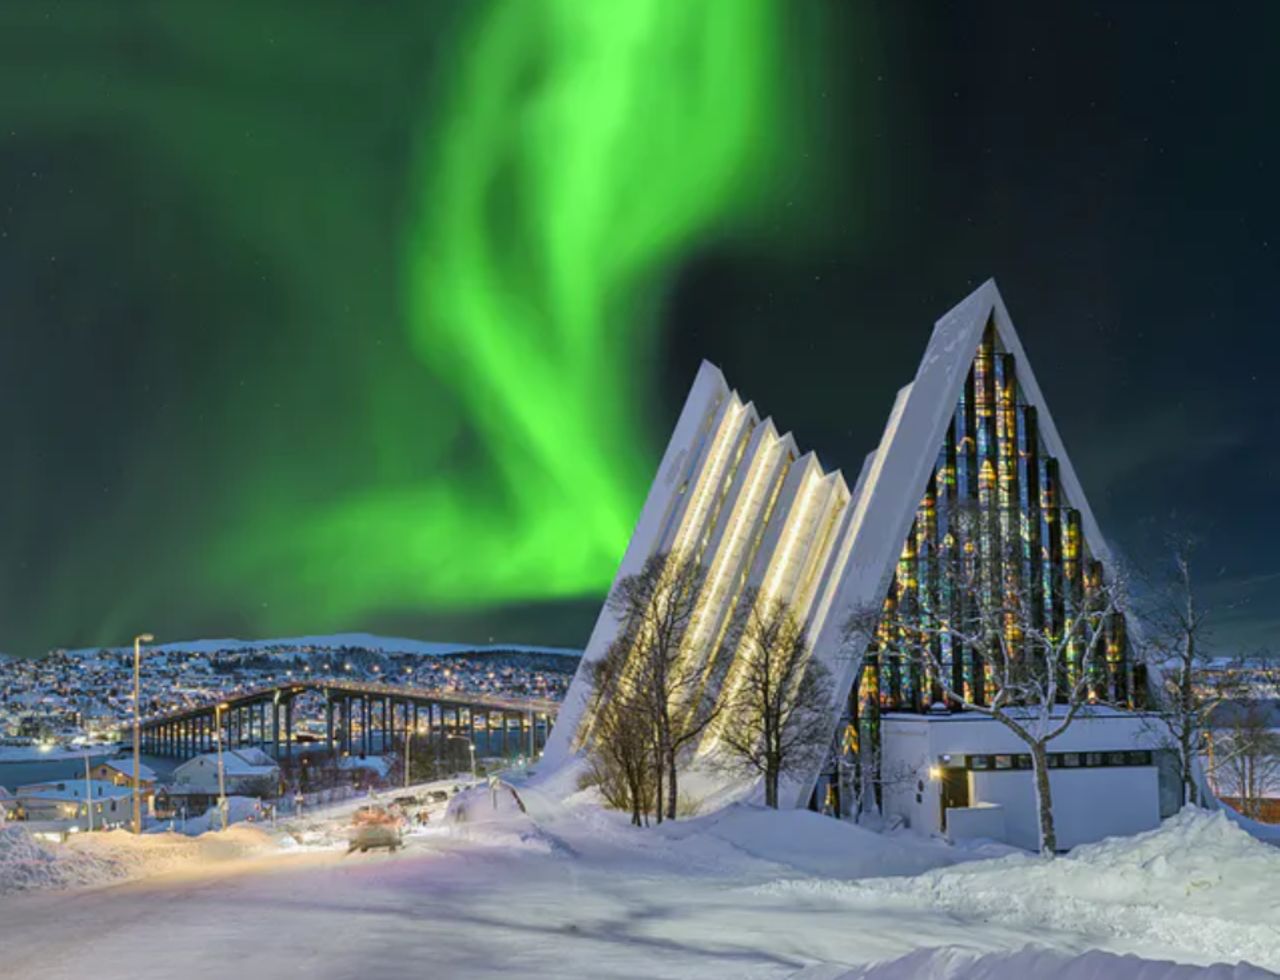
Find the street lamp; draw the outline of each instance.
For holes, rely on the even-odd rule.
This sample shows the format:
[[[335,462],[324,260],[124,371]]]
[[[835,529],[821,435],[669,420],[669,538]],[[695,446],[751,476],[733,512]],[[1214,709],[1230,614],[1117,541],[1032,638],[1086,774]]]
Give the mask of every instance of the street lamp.
[[[148,633],[135,636],[134,645],[133,738],[133,777],[132,808],[134,834],[141,834],[140,758],[140,678],[141,646],[143,642],[154,642],[154,636]]]
[[[87,819],[87,831],[93,832],[93,807],[91,775],[89,750],[87,746],[83,748],[83,756],[85,771],[85,784]]]
[[[223,759],[222,712],[230,706],[224,702],[216,705],[215,710],[215,723],[217,758],[217,766],[219,797],[219,808],[221,820],[221,828],[224,832],[227,828],[227,801],[225,791],[225,772]]]

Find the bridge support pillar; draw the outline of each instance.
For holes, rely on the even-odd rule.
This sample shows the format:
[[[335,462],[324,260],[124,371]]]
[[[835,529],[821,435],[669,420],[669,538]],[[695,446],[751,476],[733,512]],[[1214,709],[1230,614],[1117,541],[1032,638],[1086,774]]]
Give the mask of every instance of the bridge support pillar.
[[[384,699],[384,709],[385,721],[384,732],[383,755],[390,751],[394,751],[397,745],[395,718],[395,701],[391,699]]]
[[[327,752],[332,755],[334,751],[334,707],[329,694],[328,690],[324,691],[325,701],[325,714],[326,748]]]
[[[428,729],[434,749],[435,771],[438,772],[443,752],[443,729],[437,726],[438,705],[433,701],[427,703]]]
[[[369,709],[369,695],[360,698],[360,719],[365,723],[361,725],[360,734],[360,755],[361,759],[365,759],[369,754],[369,724],[372,713]]]

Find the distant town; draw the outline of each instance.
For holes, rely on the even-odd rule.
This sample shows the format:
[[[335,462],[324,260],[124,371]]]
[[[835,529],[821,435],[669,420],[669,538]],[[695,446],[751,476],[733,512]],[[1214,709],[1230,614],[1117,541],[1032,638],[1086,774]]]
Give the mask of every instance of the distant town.
[[[533,648],[463,647],[435,654],[422,652],[420,644],[373,641],[366,645],[311,643],[247,643],[232,640],[223,648],[206,641],[146,649],[141,674],[140,714],[145,718],[202,705],[295,678],[372,682],[460,693],[554,700],[562,700],[578,663],[574,652]],[[25,756],[4,749],[50,750],[126,740],[133,715],[133,650],[123,649],[57,650],[39,659],[0,658],[0,760]],[[318,705],[294,718],[299,730],[319,729],[324,721]]]

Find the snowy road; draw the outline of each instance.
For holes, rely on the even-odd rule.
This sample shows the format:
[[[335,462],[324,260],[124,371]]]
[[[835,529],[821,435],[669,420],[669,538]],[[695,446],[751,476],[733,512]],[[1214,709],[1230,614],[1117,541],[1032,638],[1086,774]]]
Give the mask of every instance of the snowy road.
[[[1133,900],[1102,874],[1082,874],[1104,914],[1074,919],[1046,916],[1038,903],[1057,905],[1078,896],[1055,893],[1043,865],[1014,859],[974,862],[921,874],[956,861],[956,853],[940,845],[883,838],[808,814],[737,813],[639,833],[594,810],[532,821],[439,828],[415,837],[401,854],[350,855],[328,850],[238,860],[93,891],[16,895],[0,898],[0,963],[11,976],[122,978],[437,977],[831,977],[853,965],[902,955],[923,946],[958,945],[979,950],[1012,950],[1033,942],[1074,954],[1095,948],[1196,963],[1247,958],[1261,964],[1271,948],[1266,915],[1239,925],[1238,934],[1184,931],[1178,943],[1143,927]],[[1172,895],[1212,892],[1212,882],[1184,883],[1180,871],[1166,868]],[[949,881],[964,881],[976,898],[968,906],[947,897]],[[1129,918],[1122,930],[1107,925],[1108,891]],[[1280,882],[1274,867],[1258,867],[1262,892]],[[1003,895],[1012,913],[993,915],[992,900]],[[896,872],[910,877],[849,880]],[[1152,894],[1151,917],[1166,912]],[[1271,963],[1280,966],[1279,929]],[[1151,889],[1133,876],[1133,888]]]

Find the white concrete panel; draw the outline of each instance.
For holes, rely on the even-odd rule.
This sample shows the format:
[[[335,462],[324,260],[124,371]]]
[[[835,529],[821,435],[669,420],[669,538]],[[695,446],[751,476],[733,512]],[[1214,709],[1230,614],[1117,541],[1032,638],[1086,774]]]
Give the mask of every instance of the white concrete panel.
[[[1154,766],[1141,767],[1115,767],[1053,770],[1049,776],[1058,845],[1060,850],[1118,835],[1130,835],[1155,828],[1159,824],[1158,779]],[[1004,809],[1007,843],[1030,850],[1039,847],[1038,815],[1033,776],[1029,770],[975,772],[971,773],[971,794],[974,802],[996,804]]]
[[[1002,805],[982,804],[976,806],[948,808],[946,819],[946,837],[953,842],[967,840],[983,839],[1003,842],[1007,841],[1005,814]]]

